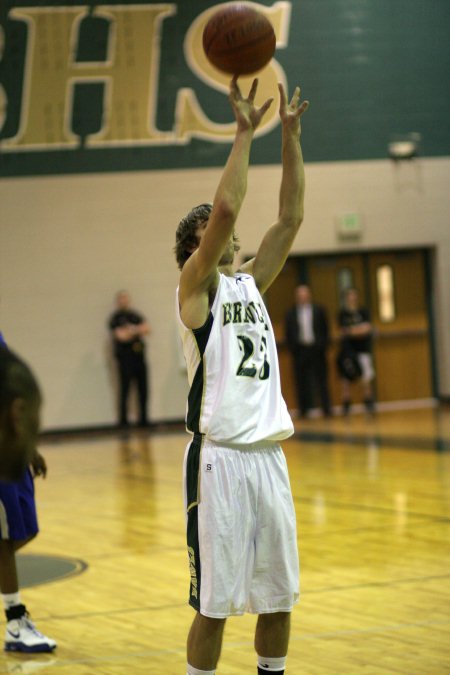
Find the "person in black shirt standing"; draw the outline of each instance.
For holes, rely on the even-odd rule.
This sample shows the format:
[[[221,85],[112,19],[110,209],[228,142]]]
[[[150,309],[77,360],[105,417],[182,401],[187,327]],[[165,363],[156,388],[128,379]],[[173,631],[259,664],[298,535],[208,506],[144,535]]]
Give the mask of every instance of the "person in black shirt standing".
[[[122,290],[117,293],[116,298],[117,309],[110,318],[109,327],[113,334],[114,346],[114,354],[117,359],[120,391],[119,396],[119,425],[126,428],[129,424],[128,415],[128,397],[131,383],[135,381],[137,385],[140,411],[139,426],[145,427],[149,425],[147,414],[148,392],[148,371],[145,354],[145,346],[143,337],[150,333],[150,328],[143,316],[131,308],[131,300],[128,291]]]
[[[350,395],[350,386],[352,379],[358,379],[362,382],[364,402],[367,412],[371,414],[375,413],[373,383],[375,375],[372,357],[372,327],[369,312],[366,308],[359,306],[358,291],[353,288],[349,288],[345,291],[344,306],[340,311],[338,317],[338,323],[341,331],[342,351],[357,360],[358,372],[354,375],[347,374],[341,369],[342,396],[343,414],[348,416],[351,404]]]

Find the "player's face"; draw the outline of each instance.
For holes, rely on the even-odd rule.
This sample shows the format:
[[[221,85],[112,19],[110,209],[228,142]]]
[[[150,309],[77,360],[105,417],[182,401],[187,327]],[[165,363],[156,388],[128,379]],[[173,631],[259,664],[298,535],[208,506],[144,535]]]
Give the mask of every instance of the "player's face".
[[[130,297],[128,293],[124,291],[121,291],[117,296],[117,305],[119,309],[124,310],[128,309],[130,307],[131,301]]]
[[[353,310],[357,309],[358,305],[358,296],[357,292],[353,290],[349,290],[346,295],[346,305],[348,309]]]
[[[219,266],[229,265],[233,263],[234,259],[235,251],[235,246],[233,234],[227,244],[227,245],[219,262]]]
[[[231,265],[234,261],[235,252],[239,250],[239,246],[237,242],[237,238],[234,232],[233,232],[219,261],[219,266]],[[199,245],[204,235],[208,221],[205,221],[198,226],[197,231],[198,245]]]
[[[311,302],[311,294],[308,287],[306,286],[300,286],[296,288],[296,293],[297,303],[300,304],[307,304]]]
[[[229,265],[233,263],[234,259],[235,251],[238,250],[236,235],[233,233],[230,238],[222,255],[219,261],[219,266]],[[198,226],[197,231],[198,242],[199,246],[204,235],[208,221],[205,221]]]
[[[37,443],[40,424],[40,418],[41,400],[40,396],[36,396],[30,401],[23,399],[15,399],[1,417],[0,442],[0,479],[7,480],[16,480],[20,479],[33,457]]]

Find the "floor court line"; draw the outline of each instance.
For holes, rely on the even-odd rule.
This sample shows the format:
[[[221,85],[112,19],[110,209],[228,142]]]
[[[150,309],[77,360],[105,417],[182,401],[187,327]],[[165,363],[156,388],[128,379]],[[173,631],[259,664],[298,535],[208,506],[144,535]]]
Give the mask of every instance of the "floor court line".
[[[384,587],[395,587],[402,584],[406,584],[423,583],[446,579],[450,579],[450,574],[444,575],[434,575],[430,576],[393,579],[381,582],[370,582],[359,584],[354,584],[339,586],[326,587],[302,591],[301,595],[302,597],[321,594],[352,591],[358,589]],[[186,607],[186,603],[182,602],[177,604],[173,604],[156,606],[135,607],[124,609],[123,608],[107,611],[89,612],[73,614],[61,614],[42,617],[36,616],[35,618],[36,622],[41,621],[71,620],[75,619],[93,617],[107,617],[116,615],[136,613],[158,612],[175,609],[182,609]]]
[[[382,633],[392,633],[419,628],[428,628],[434,626],[445,626],[450,624],[450,619],[446,620],[432,620],[408,623],[379,625],[368,628],[359,629],[328,631],[321,633],[312,633],[299,635],[291,634],[290,642],[306,642],[312,640],[327,640],[334,638]],[[183,645],[178,648],[157,650],[153,649],[135,652],[129,651],[112,656],[104,656],[73,659],[58,659],[54,662],[48,663],[46,668],[61,668],[69,666],[88,664],[99,665],[109,663],[119,663],[125,660],[128,664],[131,659],[139,659],[153,657],[160,657],[164,655],[176,655],[185,654],[185,646]],[[227,641],[227,649],[247,647],[253,649],[253,635],[249,639],[236,641]]]

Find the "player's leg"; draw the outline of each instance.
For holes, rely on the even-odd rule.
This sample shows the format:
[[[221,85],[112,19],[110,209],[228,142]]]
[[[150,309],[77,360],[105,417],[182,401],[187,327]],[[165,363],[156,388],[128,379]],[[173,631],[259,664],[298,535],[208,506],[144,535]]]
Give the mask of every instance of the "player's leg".
[[[351,385],[350,381],[344,378],[341,378],[341,385],[342,407],[342,412],[344,416],[348,416],[350,412],[351,404]]]
[[[373,415],[375,412],[375,406],[373,382],[375,375],[371,353],[359,353],[358,358],[362,372],[361,380],[363,395],[363,400],[366,410],[369,415]]]
[[[136,365],[136,378],[138,391],[139,407],[140,412],[139,423],[140,426],[147,426],[148,424],[147,410],[148,396],[148,376],[146,363],[143,357],[141,355]]]
[[[254,563],[254,508],[250,508],[250,495],[254,493],[247,489],[246,475],[250,472],[248,453],[220,446],[195,436],[185,455],[184,472],[185,498],[187,513],[187,540],[191,581],[189,602],[197,612],[189,636],[187,645],[188,675],[200,675],[214,673],[220,655],[225,621],[228,616],[245,613]]]
[[[308,362],[305,356],[305,350],[298,347],[294,354],[294,358],[295,376],[298,406],[299,415],[306,415],[310,407],[308,383]]]
[[[300,387],[301,387],[301,409],[302,415],[307,416],[309,412],[315,407],[315,373],[314,352],[314,348],[305,345],[302,349],[302,371]]]
[[[225,619],[216,619],[204,616],[197,612],[193,622],[188,636],[187,647],[188,675],[195,673],[195,669],[208,672],[209,671],[214,672],[219,659],[222,645],[223,634],[225,623]]]
[[[56,642],[41,634],[30,619],[25,606],[21,601],[17,573],[15,553],[37,535],[38,528],[34,495],[34,484],[31,474],[28,470],[20,481],[8,485],[3,483],[0,487],[0,498],[3,514],[0,525],[0,587],[7,621],[4,647],[6,651],[33,652],[51,652],[56,646]]]
[[[375,412],[375,407],[374,392],[372,382],[364,381],[362,382],[363,388],[363,399],[364,405],[366,410],[369,415],[373,415]]]
[[[325,416],[331,416],[331,411],[328,381],[328,365],[325,350],[317,349],[315,356],[315,372],[317,385],[322,409]]]
[[[284,673],[290,633],[290,613],[299,596],[299,565],[297,543],[296,517],[285,456],[279,446],[275,445],[267,451],[255,454],[256,465],[253,473],[259,475],[257,522],[255,538],[255,561],[248,608],[259,615],[255,635],[255,647],[258,658],[258,673]]]
[[[15,542],[8,540],[0,540],[0,589],[3,596],[7,595],[9,596],[18,593],[18,581],[15,557]],[[9,606],[9,602],[5,602],[4,598],[5,609]]]
[[[130,368],[129,360],[125,358],[118,359],[119,383],[119,425],[123,427],[128,426],[128,414],[127,410],[128,404],[128,399],[132,375]]]
[[[21,548],[34,537],[30,537],[25,540],[18,541],[0,540],[0,585],[7,623],[6,627],[4,647],[6,651],[15,651],[32,653],[37,652],[51,652],[56,646],[56,642],[43,635],[38,631],[29,617],[25,606],[21,600],[18,581],[15,551]]]
[[[277,673],[280,675],[284,672],[289,640],[290,630],[290,612],[279,612],[271,614],[263,614],[259,615],[256,628],[255,639],[255,649],[258,656],[258,673],[261,675],[268,673]]]
[[[37,535],[31,535],[25,539],[18,541],[14,541],[7,539],[0,539],[0,590],[3,595],[15,594],[19,592],[15,552],[24,546]]]

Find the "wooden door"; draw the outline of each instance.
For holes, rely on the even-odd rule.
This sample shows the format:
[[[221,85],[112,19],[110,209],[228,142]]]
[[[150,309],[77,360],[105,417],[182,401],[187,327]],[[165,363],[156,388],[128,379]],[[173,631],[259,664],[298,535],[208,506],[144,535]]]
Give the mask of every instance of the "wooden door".
[[[372,253],[369,257],[370,293],[372,300],[372,321],[375,329],[374,354],[377,372],[376,386],[378,401],[392,401],[430,398],[432,394],[430,335],[427,304],[424,251],[404,251],[387,253]],[[387,287],[383,288],[382,278],[384,273],[388,279]]]

